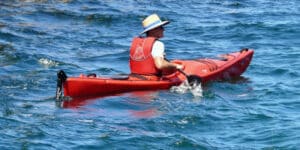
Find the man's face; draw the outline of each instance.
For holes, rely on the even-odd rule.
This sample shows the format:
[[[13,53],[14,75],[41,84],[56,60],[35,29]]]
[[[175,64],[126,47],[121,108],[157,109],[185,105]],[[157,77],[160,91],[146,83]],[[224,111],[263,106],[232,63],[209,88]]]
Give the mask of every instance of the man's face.
[[[148,36],[152,36],[158,38],[164,37],[163,36],[164,28],[163,27],[160,27],[153,29],[148,32]]]

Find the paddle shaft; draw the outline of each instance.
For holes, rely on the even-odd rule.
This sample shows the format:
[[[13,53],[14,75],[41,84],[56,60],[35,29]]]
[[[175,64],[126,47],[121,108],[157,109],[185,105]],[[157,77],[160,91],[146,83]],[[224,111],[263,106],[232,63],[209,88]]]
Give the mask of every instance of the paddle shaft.
[[[190,76],[186,74],[183,70],[175,68],[187,78]],[[166,61],[172,63],[166,58],[163,59],[166,60]]]
[[[183,70],[180,69],[176,69],[186,77],[188,78],[189,74],[188,76]]]
[[[181,69],[177,69],[178,71],[186,77],[190,85],[194,84],[194,83],[198,84],[201,83],[202,80],[199,76],[195,75],[189,75],[186,73]],[[166,61],[170,62],[168,59],[164,58]]]

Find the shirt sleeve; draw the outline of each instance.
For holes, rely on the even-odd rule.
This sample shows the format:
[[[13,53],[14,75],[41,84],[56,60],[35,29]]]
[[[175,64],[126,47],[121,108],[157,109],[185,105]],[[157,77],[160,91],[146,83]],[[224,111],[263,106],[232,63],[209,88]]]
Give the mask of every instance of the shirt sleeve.
[[[152,57],[162,57],[163,59],[164,55],[164,50],[165,52],[164,44],[160,41],[156,40],[158,41],[155,41],[152,48],[152,52],[151,53]]]

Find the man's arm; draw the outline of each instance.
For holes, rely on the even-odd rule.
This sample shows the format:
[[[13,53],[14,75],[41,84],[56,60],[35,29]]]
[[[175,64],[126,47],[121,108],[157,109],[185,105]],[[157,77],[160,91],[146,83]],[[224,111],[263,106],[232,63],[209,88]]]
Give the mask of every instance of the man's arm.
[[[162,57],[154,57],[155,66],[159,69],[162,70],[177,69],[183,69],[183,66],[179,64],[174,63],[167,61]]]

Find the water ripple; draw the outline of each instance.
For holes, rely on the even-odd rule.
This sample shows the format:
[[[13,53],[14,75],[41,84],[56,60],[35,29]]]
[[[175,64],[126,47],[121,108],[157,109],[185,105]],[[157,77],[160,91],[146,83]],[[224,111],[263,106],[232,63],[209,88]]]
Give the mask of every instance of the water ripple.
[[[122,149],[181,149],[299,149],[299,89],[299,30],[299,4],[298,0],[283,1],[261,0],[240,1],[190,0],[186,1],[166,0],[156,1],[124,0],[1,0],[0,5],[0,126],[0,148],[5,149]],[[58,70],[64,69],[69,77],[81,74],[95,73],[99,76],[125,75],[129,73],[128,53],[132,37],[137,36],[142,30],[141,21],[151,13],[158,13],[164,21],[168,19],[171,23],[165,27],[165,36],[162,40],[165,44],[168,58],[192,59],[196,58],[211,57],[246,47],[255,49],[253,60],[242,78],[221,82],[214,82],[202,86],[203,97],[195,97],[189,92],[180,94],[166,90],[147,93],[130,93],[119,95],[65,103],[64,107],[56,107],[55,102],[56,74]]]

